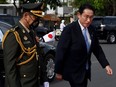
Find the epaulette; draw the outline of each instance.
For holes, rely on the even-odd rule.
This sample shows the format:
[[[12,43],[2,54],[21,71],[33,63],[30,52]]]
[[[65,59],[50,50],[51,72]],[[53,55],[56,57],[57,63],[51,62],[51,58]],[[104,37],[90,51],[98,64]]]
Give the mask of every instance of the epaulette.
[[[34,57],[35,59],[35,55],[37,60],[38,60],[37,49],[36,51],[37,48],[35,44],[34,46],[30,48],[31,47],[27,48],[26,48],[22,42],[20,37],[17,31],[17,29],[19,29],[17,25],[16,27],[9,30],[5,33],[2,41],[2,48],[4,48],[4,43],[6,38],[10,32],[14,34],[17,42],[20,46],[22,50],[22,52],[18,58],[16,60],[18,66],[25,64],[31,61],[31,59],[32,61]],[[26,60],[22,62],[19,61],[24,57],[22,56],[26,55],[30,57]]]
[[[2,47],[3,49],[3,45],[5,40],[9,33],[13,32],[14,33],[18,28],[18,26],[15,26],[15,27],[7,30],[3,37],[2,42]]]
[[[16,30],[19,29],[19,26],[16,26],[12,29]]]
[[[17,31],[19,28],[20,27],[16,26],[14,27],[8,30],[11,32]]]

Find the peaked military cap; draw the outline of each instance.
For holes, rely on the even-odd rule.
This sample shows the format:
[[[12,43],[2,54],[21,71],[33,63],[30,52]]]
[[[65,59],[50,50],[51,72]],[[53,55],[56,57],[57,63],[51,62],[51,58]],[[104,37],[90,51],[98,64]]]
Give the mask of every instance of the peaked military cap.
[[[40,17],[44,17],[42,15],[44,4],[45,3],[26,3],[28,4],[24,4],[22,5],[23,11],[24,12],[30,12],[35,15]]]

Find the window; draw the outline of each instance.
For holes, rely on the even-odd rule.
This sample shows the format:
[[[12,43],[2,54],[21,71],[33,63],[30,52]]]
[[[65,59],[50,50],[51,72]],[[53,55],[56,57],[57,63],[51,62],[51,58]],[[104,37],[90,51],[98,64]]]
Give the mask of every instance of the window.
[[[0,42],[2,42],[3,34],[2,30],[0,28]]]
[[[12,25],[16,24],[15,23],[13,17],[9,15],[0,15],[0,20],[8,23]]]

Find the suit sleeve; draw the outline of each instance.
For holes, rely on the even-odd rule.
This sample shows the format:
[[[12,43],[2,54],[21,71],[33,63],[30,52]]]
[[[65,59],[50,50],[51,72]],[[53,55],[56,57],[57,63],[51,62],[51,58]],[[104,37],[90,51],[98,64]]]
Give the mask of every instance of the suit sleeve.
[[[17,56],[19,50],[18,49],[18,44],[13,33],[9,33],[4,42],[4,50],[3,48],[4,56],[4,63],[6,78],[6,80],[9,86],[10,87],[21,87],[19,79],[19,75],[18,74],[16,62]]]
[[[72,30],[68,27],[65,27],[62,33],[59,41],[56,49],[56,53],[55,64],[55,72],[59,74],[62,74],[63,67],[64,61],[66,57],[65,57],[67,53],[67,51],[70,45],[71,39],[71,31],[69,30]]]
[[[96,38],[96,33],[94,31],[94,41],[93,52],[99,62],[104,69],[108,64],[109,66],[109,62],[107,60],[102,48],[99,43],[97,36]]]

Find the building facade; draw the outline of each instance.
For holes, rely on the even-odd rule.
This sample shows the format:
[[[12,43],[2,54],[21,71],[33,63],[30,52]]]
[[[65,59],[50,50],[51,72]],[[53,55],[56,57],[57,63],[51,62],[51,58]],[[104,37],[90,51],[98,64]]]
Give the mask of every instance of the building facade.
[[[16,14],[16,10],[13,4],[0,4],[0,14],[7,14],[15,16]]]
[[[48,6],[48,10],[44,13],[49,14],[56,14],[61,17],[67,16],[74,11],[73,10],[73,9],[70,5],[70,1],[73,1],[71,0],[61,0],[61,3],[64,3],[68,4],[64,6],[64,5],[61,7],[56,7],[58,8],[54,10],[49,8],[51,7],[48,5],[47,8]],[[4,14],[17,15],[16,12],[16,10],[13,4],[14,0],[5,0],[8,1],[6,2],[10,4],[0,4],[0,14]],[[15,2],[17,6],[18,8],[19,6],[19,0],[16,0]]]

